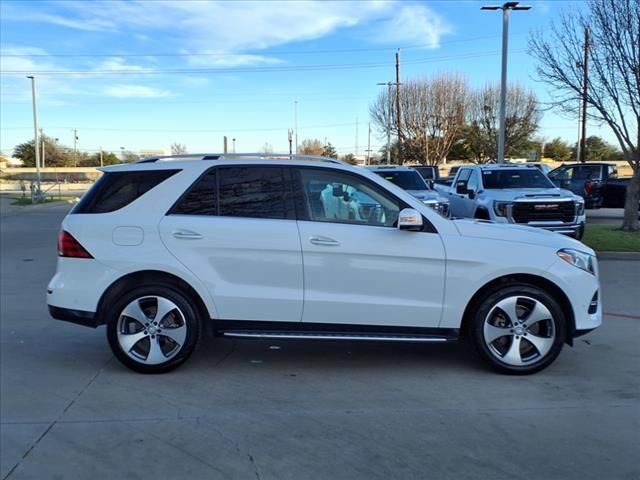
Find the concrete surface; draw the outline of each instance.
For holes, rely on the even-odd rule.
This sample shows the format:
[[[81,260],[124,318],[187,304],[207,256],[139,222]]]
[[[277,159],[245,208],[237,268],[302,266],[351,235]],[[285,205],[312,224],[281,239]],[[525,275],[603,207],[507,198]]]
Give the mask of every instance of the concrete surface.
[[[45,287],[55,268],[57,231],[67,206],[53,204],[1,218],[0,379],[0,479],[323,479],[599,479],[640,479],[640,308],[639,262],[601,262],[605,310],[616,315],[607,315],[603,327],[576,341],[575,348],[566,348],[552,367],[532,377],[500,376],[484,369],[464,343],[453,346],[393,345],[328,342],[237,341],[206,338],[190,361],[175,372],[160,376],[145,376],[129,372],[111,357],[103,328],[94,330],[50,319],[45,304]]]

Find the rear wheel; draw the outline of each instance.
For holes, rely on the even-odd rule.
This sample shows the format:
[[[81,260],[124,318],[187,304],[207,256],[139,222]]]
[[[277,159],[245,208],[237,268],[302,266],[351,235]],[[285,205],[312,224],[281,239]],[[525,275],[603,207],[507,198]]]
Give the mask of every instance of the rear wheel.
[[[178,367],[191,355],[197,343],[200,328],[197,314],[188,297],[173,287],[158,285],[140,287],[129,292],[119,299],[107,312],[107,335],[110,346],[114,354],[125,366],[142,373],[163,373]]]
[[[544,369],[556,359],[563,347],[566,329],[566,320],[558,302],[550,295],[541,289],[531,285],[522,284],[499,288],[483,300],[476,312],[473,319],[471,334],[474,344],[481,357],[493,368],[503,373],[518,374],[530,374]]]
[[[484,220],[491,220],[487,211],[483,209],[478,209],[475,213],[474,217],[475,219]]]

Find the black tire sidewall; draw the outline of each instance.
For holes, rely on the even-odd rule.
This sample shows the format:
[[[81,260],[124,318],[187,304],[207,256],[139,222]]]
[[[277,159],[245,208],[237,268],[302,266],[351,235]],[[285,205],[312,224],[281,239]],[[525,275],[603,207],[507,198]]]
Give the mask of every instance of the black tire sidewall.
[[[505,285],[490,292],[479,305],[472,319],[471,334],[472,340],[476,349],[482,358],[494,369],[502,373],[521,375],[531,374],[539,371],[547,367],[556,359],[563,347],[565,341],[567,325],[565,316],[558,302],[548,293],[536,286],[525,284],[518,284],[514,285]],[[546,356],[531,364],[520,367],[511,366],[502,362],[493,355],[485,343],[483,330],[485,318],[494,306],[503,299],[514,295],[530,297],[542,302],[552,314],[555,322],[555,339],[551,349]]]
[[[195,349],[200,335],[200,322],[196,310],[187,296],[173,286],[160,284],[137,287],[129,291],[114,302],[112,306],[107,309],[106,314],[107,339],[113,353],[119,361],[129,368],[140,373],[164,373],[176,368],[189,358]],[[147,296],[155,296],[167,298],[176,304],[183,313],[187,328],[187,332],[184,344],[178,354],[163,363],[155,365],[146,365],[136,361],[123,351],[118,341],[117,334],[117,324],[121,313],[128,304],[137,298],[141,298]]]

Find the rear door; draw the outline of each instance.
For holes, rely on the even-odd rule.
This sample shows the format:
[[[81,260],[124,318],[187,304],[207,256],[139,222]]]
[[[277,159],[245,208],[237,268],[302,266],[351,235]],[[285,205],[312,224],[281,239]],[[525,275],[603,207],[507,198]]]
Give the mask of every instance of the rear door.
[[[301,249],[291,193],[290,170],[279,166],[234,166],[213,168],[200,178],[183,196],[160,223],[160,234],[169,251],[205,284],[213,298],[219,317],[226,320],[264,320],[300,322],[302,313],[303,286]]]
[[[303,251],[305,293],[303,322],[404,326],[437,327],[441,318],[445,272],[445,252],[440,236],[434,231],[414,232],[402,231],[397,228],[397,220],[400,209],[404,206],[400,200],[375,183],[359,175],[334,169],[306,168],[300,167],[294,177],[298,184],[298,224]]]

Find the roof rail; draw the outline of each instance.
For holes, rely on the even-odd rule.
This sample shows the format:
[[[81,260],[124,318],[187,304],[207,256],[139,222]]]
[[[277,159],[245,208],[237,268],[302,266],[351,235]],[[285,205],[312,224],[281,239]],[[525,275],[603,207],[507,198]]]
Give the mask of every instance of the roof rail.
[[[188,153],[184,154],[178,154],[146,157],[135,163],[151,163],[159,161],[178,160],[182,159],[205,160],[238,160],[246,158],[275,159],[290,159],[309,160],[339,164],[344,164],[344,162],[333,158],[314,155],[298,154],[285,154],[245,153],[197,153],[191,154]]]

